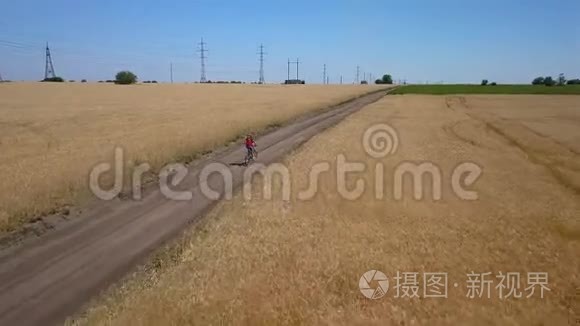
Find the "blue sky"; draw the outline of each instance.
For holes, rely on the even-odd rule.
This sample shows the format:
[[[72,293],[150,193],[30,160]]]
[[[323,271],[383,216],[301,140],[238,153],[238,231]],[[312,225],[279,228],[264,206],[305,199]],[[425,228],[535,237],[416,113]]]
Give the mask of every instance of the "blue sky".
[[[38,80],[44,76],[44,43],[49,41],[57,74],[67,79],[111,80],[117,70],[128,69],[134,71],[141,80],[169,81],[169,64],[173,62],[175,82],[199,81],[200,71],[197,44],[202,36],[208,46],[207,75],[210,80],[236,80],[253,81],[258,79],[258,47],[261,42],[266,48],[265,78],[270,82],[279,82],[286,78],[287,58],[301,58],[301,77],[311,83],[321,83],[323,64],[327,64],[331,82],[337,82],[342,74],[345,83],[353,83],[358,64],[362,73],[372,73],[375,77],[389,72],[396,79],[406,79],[410,82],[478,82],[484,78],[502,83],[515,82],[530,82],[534,76],[565,73],[567,77],[580,77],[580,0],[510,0],[462,1],[458,0],[420,1],[355,0],[347,1],[276,1],[175,0],[171,1],[130,0],[68,1],[63,0],[45,1],[2,1],[0,20],[0,72],[6,80]]]

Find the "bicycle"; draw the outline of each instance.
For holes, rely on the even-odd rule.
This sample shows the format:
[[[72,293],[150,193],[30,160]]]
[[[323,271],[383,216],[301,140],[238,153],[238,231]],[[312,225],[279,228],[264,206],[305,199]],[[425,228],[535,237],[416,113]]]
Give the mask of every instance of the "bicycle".
[[[246,156],[244,160],[244,165],[246,165],[246,167],[249,163],[254,162],[257,157],[258,154],[256,149],[254,148],[251,149],[253,150],[247,152]]]

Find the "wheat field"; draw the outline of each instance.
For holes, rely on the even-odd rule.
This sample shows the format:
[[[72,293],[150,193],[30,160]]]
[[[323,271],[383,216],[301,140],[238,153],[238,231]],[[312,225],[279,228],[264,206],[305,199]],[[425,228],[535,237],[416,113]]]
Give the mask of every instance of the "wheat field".
[[[285,161],[291,173],[292,199],[287,203],[276,195],[272,201],[260,198],[260,180],[255,179],[254,199],[246,201],[241,194],[215,208],[202,226],[192,232],[172,251],[157,258],[154,270],[138,273],[127,282],[93,304],[87,315],[71,323],[97,325],[194,325],[198,324],[271,325],[325,324],[330,325],[491,325],[565,325],[570,315],[568,298],[580,284],[580,226],[577,219],[580,213],[580,202],[573,186],[564,184],[545,167],[552,166],[578,178],[579,167],[574,147],[578,138],[578,97],[530,96],[389,96],[348,118],[343,123],[312,139]],[[436,164],[443,172],[443,198],[438,201],[430,199],[416,200],[408,187],[402,200],[393,200],[392,172],[400,162],[419,162],[427,160]],[[371,158],[363,149],[361,138],[367,128],[378,122],[390,123],[398,133],[400,145],[396,154],[380,159]],[[477,191],[479,198],[474,201],[461,200],[450,191],[449,174],[455,166],[464,161],[474,162],[483,167],[484,174],[471,189]],[[346,200],[337,193],[336,156],[345,154],[349,162],[361,162],[367,167],[365,171],[348,175],[346,186],[353,190],[359,177],[367,186],[359,199]],[[389,276],[389,292],[380,300],[367,300],[359,291],[359,279],[363,273],[375,268]],[[447,298],[424,298],[422,274],[426,272],[444,272],[448,276]],[[394,277],[397,272],[419,272],[419,298],[397,297]],[[500,272],[520,273],[522,298],[499,298],[496,276]],[[472,272],[493,274],[489,297],[468,297],[467,274]],[[299,192],[308,188],[310,168],[321,162],[328,162],[332,170],[320,176],[318,192],[312,200],[302,201],[296,197]],[[527,272],[544,272],[549,274],[548,290],[541,299],[539,291],[527,299]],[[384,198],[376,199],[374,166],[380,162],[384,164]]]
[[[256,132],[268,126],[276,125],[305,113],[331,105],[376,89],[370,86],[332,86],[234,85],[168,84],[127,86],[104,84],[9,83],[0,85],[0,217],[0,233],[12,230],[33,217],[48,213],[60,207],[76,204],[88,198],[87,181],[90,168],[101,161],[111,161],[116,145],[124,148],[128,163],[147,162],[157,169],[167,162],[193,157],[197,154],[221,146],[246,132]]]

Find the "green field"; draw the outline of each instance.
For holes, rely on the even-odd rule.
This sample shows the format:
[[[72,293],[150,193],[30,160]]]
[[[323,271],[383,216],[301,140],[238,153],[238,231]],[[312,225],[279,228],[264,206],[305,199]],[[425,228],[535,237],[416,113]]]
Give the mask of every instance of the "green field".
[[[475,85],[458,84],[454,85],[410,85],[398,87],[398,88],[391,92],[391,94],[431,94],[435,95],[458,94],[571,94],[580,95],[580,85],[551,86],[551,87],[540,85],[505,85],[487,86]]]

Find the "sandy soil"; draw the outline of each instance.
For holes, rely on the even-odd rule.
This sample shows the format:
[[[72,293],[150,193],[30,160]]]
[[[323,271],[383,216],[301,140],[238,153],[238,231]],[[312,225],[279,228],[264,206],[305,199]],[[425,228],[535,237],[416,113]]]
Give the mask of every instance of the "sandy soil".
[[[87,182],[90,169],[113,155],[115,147],[122,146],[129,166],[148,162],[155,171],[168,162],[189,160],[197,154],[216,148],[249,131],[256,131],[375,89],[371,87],[341,86],[306,86],[286,87],[279,85],[173,85],[166,84],[125,86],[104,84],[76,84],[9,83],[0,85],[0,154],[0,233],[12,230],[40,215],[66,210],[88,197]]]
[[[279,193],[271,200],[261,199],[260,187],[253,189],[254,199],[248,202],[241,194],[215,207],[202,229],[192,232],[179,248],[178,263],[161,270],[135,275],[131,281],[98,301],[78,323],[118,325],[203,324],[236,324],[259,325],[286,324],[372,324],[567,325],[574,311],[569,297],[580,284],[580,158],[578,153],[580,102],[579,96],[389,96],[349,117],[339,125],[313,138],[285,161],[291,171],[292,198],[285,202]],[[415,200],[407,178],[402,199],[394,200],[393,173],[402,162],[427,162],[437,165],[442,173],[442,199],[434,200],[429,190],[422,200]],[[383,122],[395,128],[400,142],[396,153],[380,159],[370,157],[360,142],[367,127]],[[337,155],[345,154],[349,162],[360,162],[366,166],[366,172],[349,175],[346,184],[352,190],[360,177],[367,185],[360,198],[346,201],[338,191],[336,179]],[[451,173],[461,162],[472,162],[483,168],[483,175],[468,189],[476,191],[478,200],[461,200],[451,188]],[[390,287],[383,299],[366,299],[359,290],[359,281],[364,272],[379,269],[389,277]],[[448,298],[424,298],[423,276],[427,271],[448,273]],[[396,272],[419,272],[419,298],[396,297]],[[499,299],[499,272],[520,273],[522,297]],[[469,298],[468,273],[491,273],[490,296]],[[316,197],[301,201],[297,195],[309,186],[311,167],[328,161],[331,172],[320,175]],[[541,299],[539,289],[528,299],[529,272],[548,272],[548,290]],[[375,165],[384,164],[384,197],[377,200]]]

